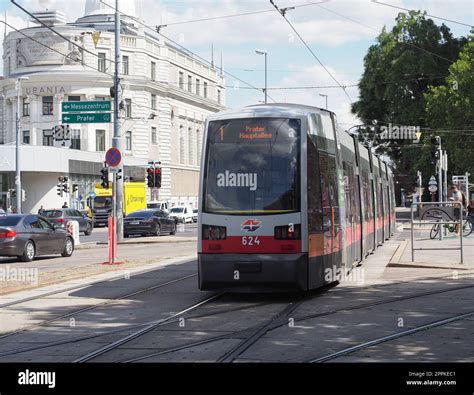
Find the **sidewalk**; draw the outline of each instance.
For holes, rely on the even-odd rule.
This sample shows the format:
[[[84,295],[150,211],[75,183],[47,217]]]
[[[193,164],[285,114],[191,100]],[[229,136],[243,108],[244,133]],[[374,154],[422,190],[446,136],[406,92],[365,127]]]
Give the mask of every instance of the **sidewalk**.
[[[452,234],[444,237],[442,241],[439,238],[431,240],[429,237],[429,227],[414,232],[414,245],[416,249],[421,248],[424,250],[414,250],[414,260],[412,263],[412,249],[410,236],[406,237],[391,260],[389,266],[428,268],[450,269],[457,270],[467,270],[474,269],[474,234],[463,238],[463,263],[461,264],[460,250],[456,249],[460,247],[460,239]],[[439,250],[431,250],[427,248],[439,248]]]

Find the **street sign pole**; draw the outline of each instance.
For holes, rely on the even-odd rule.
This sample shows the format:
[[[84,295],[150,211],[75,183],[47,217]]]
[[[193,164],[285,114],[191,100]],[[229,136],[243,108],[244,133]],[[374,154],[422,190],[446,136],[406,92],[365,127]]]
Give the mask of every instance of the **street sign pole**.
[[[115,64],[114,85],[114,132],[114,136],[112,140],[112,146],[116,148],[121,152],[123,151],[120,123],[119,110],[121,99],[121,90],[119,74],[120,74],[121,60],[121,56],[120,43],[121,39],[120,34],[120,7],[119,0],[115,0]],[[123,183],[125,175],[123,171],[123,161],[119,165],[119,170],[122,170],[122,177],[114,183],[114,188],[116,188],[116,202],[115,206],[116,212],[117,240],[122,242],[123,238]]]

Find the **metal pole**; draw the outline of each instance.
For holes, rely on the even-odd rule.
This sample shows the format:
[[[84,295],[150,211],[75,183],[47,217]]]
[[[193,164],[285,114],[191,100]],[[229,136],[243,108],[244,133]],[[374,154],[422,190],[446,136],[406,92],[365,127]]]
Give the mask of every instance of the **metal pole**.
[[[412,262],[414,262],[414,219],[413,206],[414,206],[412,203],[411,208],[411,246],[412,252],[411,254],[412,258]]]
[[[115,90],[114,103],[114,136],[112,140],[112,146],[118,149],[122,154],[123,150],[123,140],[121,135],[120,122],[120,110],[121,96],[120,76],[121,56],[120,43],[121,45],[120,29],[121,21],[120,23],[119,0],[115,0],[115,6],[116,10],[115,15],[115,65],[114,86]],[[116,215],[117,241],[123,241],[123,182],[125,175],[123,169],[123,160],[117,168],[122,170],[122,177],[118,180],[114,180],[113,187],[116,191],[116,203],[115,205]]]
[[[443,172],[444,172],[443,176],[444,180],[443,179],[444,185],[443,183],[444,193],[444,201],[448,201],[447,192],[447,179],[448,161],[448,157],[447,152],[448,151],[444,150],[443,161]]]
[[[22,200],[21,173],[20,164],[20,131],[21,127],[20,108],[21,83],[20,77],[18,78],[16,83],[17,97],[16,127],[16,169],[15,178],[16,200],[16,208],[18,214],[22,212],[21,206]]]
[[[440,204],[439,206],[441,207],[441,202],[443,202],[443,177],[442,173],[443,173],[442,167],[443,161],[442,154],[443,152],[441,148],[441,139],[440,137],[439,143],[440,143],[438,147],[438,159],[437,163],[438,169],[438,201]],[[443,232],[444,226],[441,225],[439,239],[443,241]]]
[[[460,206],[460,215],[459,224],[460,242],[460,252],[461,264],[463,264],[463,225],[462,227],[463,219],[463,208],[462,201],[459,206]]]
[[[267,104],[267,52],[265,52],[265,104]]]

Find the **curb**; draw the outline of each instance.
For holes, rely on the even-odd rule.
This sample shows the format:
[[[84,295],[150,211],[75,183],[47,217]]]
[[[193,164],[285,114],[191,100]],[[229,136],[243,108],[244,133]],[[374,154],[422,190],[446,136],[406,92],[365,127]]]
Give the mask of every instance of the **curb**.
[[[143,245],[152,244],[157,244],[176,243],[197,242],[197,238],[189,238],[191,239],[173,240],[156,240],[130,241],[126,241],[118,242],[118,245],[136,245],[145,244]],[[108,245],[108,242],[97,242],[96,245]]]

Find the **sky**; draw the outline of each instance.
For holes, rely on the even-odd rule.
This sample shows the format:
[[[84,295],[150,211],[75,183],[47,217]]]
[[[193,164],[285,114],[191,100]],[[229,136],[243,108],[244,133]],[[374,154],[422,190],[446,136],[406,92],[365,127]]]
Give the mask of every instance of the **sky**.
[[[274,0],[278,7],[297,7],[287,11],[286,16],[324,66],[315,59],[282,17],[267,0],[136,0],[139,15],[150,28],[159,25],[168,25],[161,30],[163,34],[210,61],[213,47],[215,63],[220,67],[222,54],[224,70],[255,86],[264,88],[264,56],[255,53],[256,48],[268,52],[268,87],[269,101],[296,103],[325,107],[326,94],[329,108],[337,114],[339,125],[345,129],[360,123],[350,111],[350,104],[358,99],[357,84],[363,72],[363,59],[383,27],[391,28],[400,10],[375,3],[369,0],[334,0],[313,4],[318,0]],[[472,25],[474,24],[474,0],[379,0],[388,4],[411,9],[423,10],[432,15]],[[84,13],[86,0],[16,0],[20,4],[31,11],[56,9],[65,12],[68,22],[73,22]],[[226,105],[231,108],[254,104],[264,99],[263,93],[254,89],[244,89],[246,85],[227,75]],[[7,0],[0,0],[0,19],[4,20],[6,11],[8,22],[17,28],[26,27],[27,19],[24,13]],[[465,26],[432,18],[439,25],[444,22],[456,37],[468,34],[470,29]],[[258,13],[236,17],[189,23],[193,20],[253,12]],[[329,88],[303,89],[272,89],[280,88],[309,87],[337,86]],[[346,86],[347,95],[337,84]],[[119,0],[123,4],[129,0]]]

